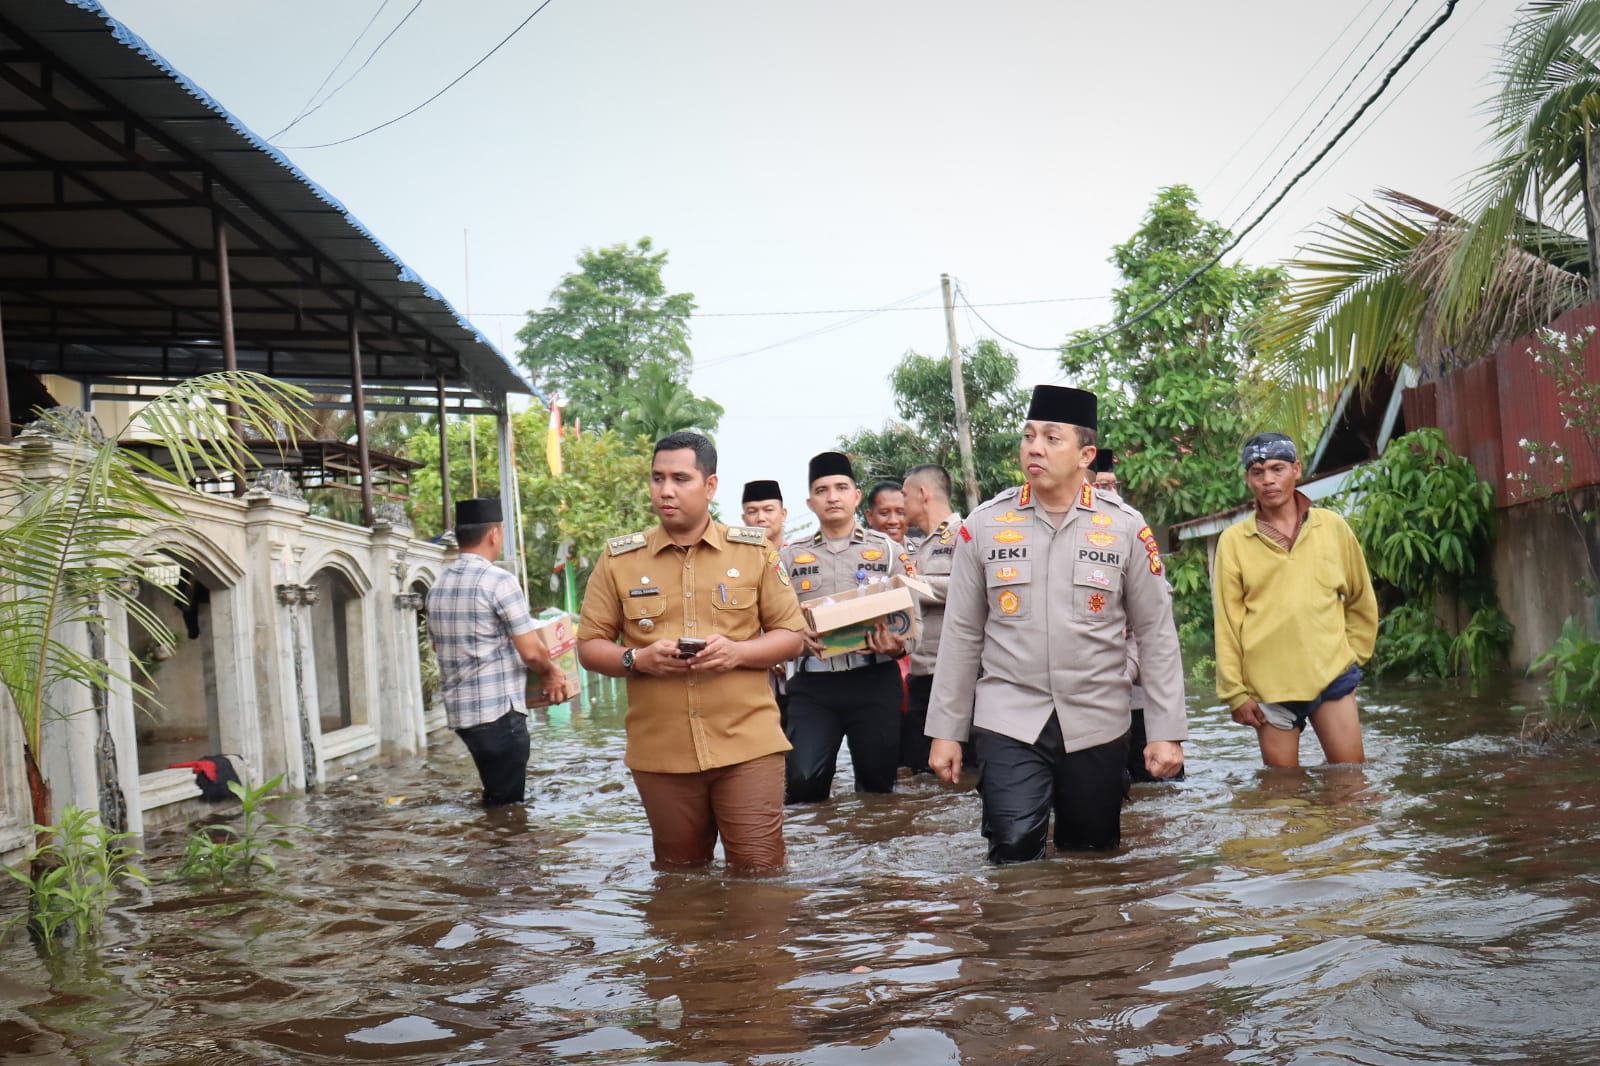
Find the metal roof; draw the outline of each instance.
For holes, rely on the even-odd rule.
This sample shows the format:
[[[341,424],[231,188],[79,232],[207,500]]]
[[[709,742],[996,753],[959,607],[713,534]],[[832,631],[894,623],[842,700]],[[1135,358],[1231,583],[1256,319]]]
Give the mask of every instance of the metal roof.
[[[364,381],[390,387],[401,407],[445,376],[446,390],[464,410],[470,396],[500,408],[507,393],[538,394],[499,350],[331,195],[92,0],[7,0],[0,10],[0,312],[8,364],[104,382],[125,378],[175,380],[222,366],[215,251],[217,221],[226,229],[239,366],[317,387],[350,381],[350,320],[359,322]]]

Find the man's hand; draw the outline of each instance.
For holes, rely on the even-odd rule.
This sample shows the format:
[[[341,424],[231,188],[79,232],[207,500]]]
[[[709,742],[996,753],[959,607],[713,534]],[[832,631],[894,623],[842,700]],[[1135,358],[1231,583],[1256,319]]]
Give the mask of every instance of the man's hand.
[[[817,630],[808,626],[801,631],[806,651],[815,657],[821,657],[824,650]]]
[[[1257,701],[1251,698],[1232,712],[1232,718],[1236,723],[1249,726],[1258,730],[1267,726],[1267,720]]]
[[[654,676],[669,676],[687,673],[689,669],[689,661],[679,657],[676,641],[664,638],[636,649],[634,656],[634,668],[637,673]]]
[[[869,650],[875,653],[897,658],[905,654],[906,642],[903,637],[890,632],[886,621],[880,620],[868,634],[866,640]]]
[[[1171,741],[1152,741],[1144,747],[1144,760],[1147,771],[1154,777],[1163,779],[1173,777],[1183,769],[1184,757],[1181,744]]]
[[[960,742],[941,738],[933,738],[930,745],[929,766],[942,780],[952,784],[958,783],[962,769],[962,746]]]
[[[693,672],[725,672],[740,668],[743,664],[742,658],[743,642],[735,641],[720,633],[712,633],[707,637],[706,646],[686,662]]]
[[[571,698],[567,693],[565,673],[552,663],[548,665],[541,678],[541,690],[545,700],[552,704],[564,702]]]

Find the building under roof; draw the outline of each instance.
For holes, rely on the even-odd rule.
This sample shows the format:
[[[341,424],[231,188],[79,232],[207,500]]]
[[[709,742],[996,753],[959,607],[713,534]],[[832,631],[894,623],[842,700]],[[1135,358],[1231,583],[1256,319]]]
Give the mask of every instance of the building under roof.
[[[500,415],[502,460],[508,452],[506,397],[535,391],[502,353],[334,198],[92,0],[6,0],[0,11],[0,340],[6,374],[0,377],[0,442],[30,416],[46,375],[81,382],[83,395],[55,399],[88,407],[96,398],[120,400],[203,373],[233,367],[261,372],[321,393],[348,394],[357,418],[360,451],[365,455],[364,409]]]

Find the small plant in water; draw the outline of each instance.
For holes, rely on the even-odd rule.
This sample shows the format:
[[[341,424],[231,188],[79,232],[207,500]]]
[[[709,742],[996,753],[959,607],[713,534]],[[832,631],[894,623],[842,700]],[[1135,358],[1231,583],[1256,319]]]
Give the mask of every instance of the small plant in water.
[[[0,925],[0,938],[24,922],[44,947],[52,948],[63,930],[70,930],[80,944],[91,940],[101,929],[109,903],[118,896],[118,883],[125,879],[148,884],[148,877],[133,863],[140,852],[122,843],[134,834],[114,832],[100,822],[95,812],[67,806],[58,825],[32,827],[35,834],[47,834],[48,842],[34,851],[29,860],[29,873],[5,867],[7,874],[28,888],[29,910]]]
[[[1542,736],[1570,735],[1585,727],[1594,727],[1600,707],[1600,642],[1590,639],[1579,620],[1569,617],[1564,624],[1560,636],[1552,647],[1533,661],[1527,670],[1530,674],[1546,670],[1552,713],[1541,716],[1535,730]]]
[[[282,836],[266,836],[267,832],[274,829],[295,828],[284,823],[264,807],[266,803],[284,796],[279,790],[283,775],[279,775],[255,787],[239,782],[229,782],[228,787],[241,801],[241,824],[239,828],[224,824],[200,826],[189,836],[178,875],[191,880],[227,884],[231,879],[248,880],[258,872],[273,872],[277,867],[267,849],[293,849],[295,844]]]

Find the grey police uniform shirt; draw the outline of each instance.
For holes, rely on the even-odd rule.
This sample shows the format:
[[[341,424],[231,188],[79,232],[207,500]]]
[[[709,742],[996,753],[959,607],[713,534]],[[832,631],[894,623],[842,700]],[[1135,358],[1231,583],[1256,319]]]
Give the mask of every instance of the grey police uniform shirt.
[[[909,576],[914,572],[909,555],[885,534],[865,527],[858,523],[841,544],[831,546],[820,530],[810,538],[786,545],[780,551],[780,559],[790,578],[791,585],[801,603],[826,596],[843,594],[854,595],[858,585],[858,568],[869,583],[886,582],[896,574]]]
[[[1139,513],[1116,498],[1100,495],[1086,485],[1057,530],[1026,486],[1006,491],[978,508],[959,528],[925,732],[931,737],[965,741],[973,725],[1034,744],[1053,713],[1059,718],[1066,751],[1080,750],[1115,740],[1130,728],[1129,687],[1124,631],[1130,627],[1138,642],[1149,741],[1178,741],[1188,737],[1181,660],[1164,567],[1152,534]]]
[[[932,595],[918,597],[921,616],[921,633],[911,649],[909,672],[910,676],[928,676],[933,673],[943,620],[944,606],[958,533],[962,520],[959,514],[953,513],[921,538],[911,554],[917,577],[932,590]]]

